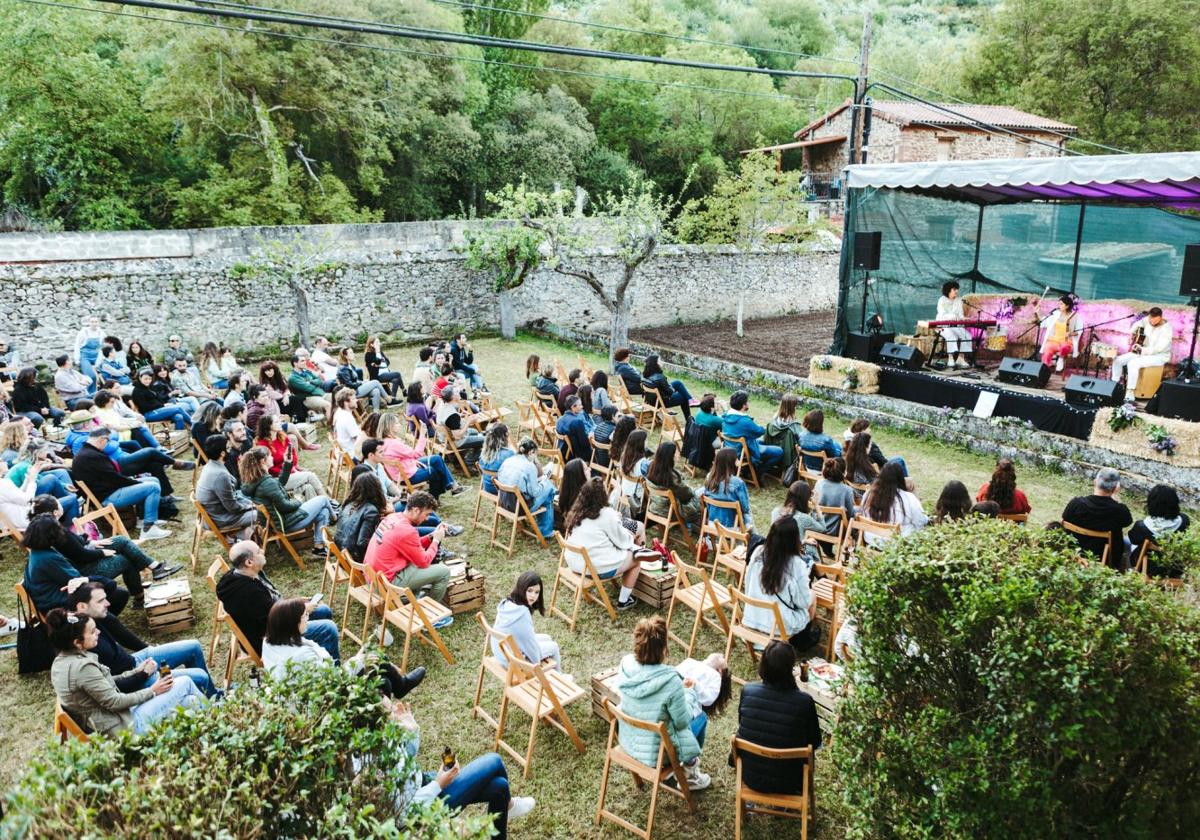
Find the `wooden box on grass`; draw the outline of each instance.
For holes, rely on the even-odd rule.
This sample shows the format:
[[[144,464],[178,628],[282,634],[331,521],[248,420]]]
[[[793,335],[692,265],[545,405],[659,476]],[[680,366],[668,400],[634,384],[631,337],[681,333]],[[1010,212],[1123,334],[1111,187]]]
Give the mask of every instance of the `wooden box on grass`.
[[[832,733],[836,724],[841,697],[839,693],[839,684],[844,670],[841,665],[829,663],[819,657],[807,661],[810,673],[808,681],[801,681],[802,670],[799,664],[794,667],[794,675],[798,688],[813,698],[821,730]]]
[[[615,686],[618,674],[618,667],[613,667],[597,673],[591,677],[591,707],[594,714],[606,721],[612,721],[604,708],[603,701],[606,697],[614,706],[619,704],[620,698]]]
[[[450,569],[451,577],[446,597],[446,604],[454,614],[477,612],[485,606],[485,576],[464,560],[453,560],[444,564]]]
[[[672,598],[676,577],[676,572],[673,566],[668,566],[667,570],[660,572],[650,572],[642,571],[633,590],[634,597],[655,609],[666,610],[669,606]]]
[[[148,625],[153,630],[165,633],[180,631],[194,626],[194,620],[192,596],[189,582],[185,579],[176,579],[148,585],[145,590],[145,612]]]

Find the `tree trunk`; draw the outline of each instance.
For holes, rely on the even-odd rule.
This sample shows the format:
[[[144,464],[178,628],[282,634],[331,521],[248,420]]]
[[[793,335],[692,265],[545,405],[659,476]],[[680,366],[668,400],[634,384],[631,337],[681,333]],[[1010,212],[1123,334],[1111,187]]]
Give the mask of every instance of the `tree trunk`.
[[[612,369],[615,350],[628,345],[628,338],[630,314],[628,302],[624,294],[620,294],[611,309],[611,319],[609,358],[609,368]]]
[[[736,333],[739,338],[744,337],[743,323],[744,305],[744,294],[739,296],[736,317]]]
[[[301,282],[294,277],[289,279],[289,285],[295,301],[295,314],[299,336],[299,344],[311,350],[311,328],[309,310],[309,304],[306,291]]]
[[[250,104],[259,128],[260,140],[266,156],[272,185],[283,190],[288,186],[288,170],[286,152],[272,123],[269,110],[259,97],[256,90],[252,88],[250,92]]]
[[[515,306],[512,291],[508,289],[504,289],[499,292],[498,298],[499,302],[499,312],[500,330],[502,338],[506,340],[515,340],[516,329],[515,316]]]

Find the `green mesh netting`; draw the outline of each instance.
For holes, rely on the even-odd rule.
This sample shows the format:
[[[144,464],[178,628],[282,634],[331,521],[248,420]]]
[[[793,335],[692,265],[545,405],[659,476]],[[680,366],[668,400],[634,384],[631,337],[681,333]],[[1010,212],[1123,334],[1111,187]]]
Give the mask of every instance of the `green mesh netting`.
[[[862,319],[864,271],[852,269],[851,252],[855,232],[879,230],[882,234],[880,269],[873,272],[866,312],[882,314],[887,332],[912,333],[916,321],[934,318],[941,285],[948,279],[959,279],[964,295],[972,292],[1037,296],[1049,285],[1052,297],[1071,291],[1084,300],[1133,299],[1176,306],[1187,302],[1178,295],[1185,244],[1200,242],[1200,219],[1154,208],[1088,204],[1084,210],[1079,265],[1072,285],[1072,271],[1081,209],[1079,204],[1030,203],[986,206],[981,212],[978,205],[885,188],[850,191],[847,201],[846,245],[843,249],[839,314],[834,350],[841,350],[847,330],[858,330]]]

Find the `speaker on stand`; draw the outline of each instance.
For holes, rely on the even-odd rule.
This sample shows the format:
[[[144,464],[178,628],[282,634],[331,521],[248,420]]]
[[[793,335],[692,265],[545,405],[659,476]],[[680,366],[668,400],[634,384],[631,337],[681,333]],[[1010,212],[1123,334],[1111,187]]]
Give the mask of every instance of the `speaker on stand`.
[[[852,265],[853,269],[866,271],[866,275],[863,281],[863,293],[860,332],[866,332],[867,322],[867,310],[870,285],[870,272],[878,270],[880,261],[881,243],[881,231],[862,231],[855,233],[853,243],[853,258]]]

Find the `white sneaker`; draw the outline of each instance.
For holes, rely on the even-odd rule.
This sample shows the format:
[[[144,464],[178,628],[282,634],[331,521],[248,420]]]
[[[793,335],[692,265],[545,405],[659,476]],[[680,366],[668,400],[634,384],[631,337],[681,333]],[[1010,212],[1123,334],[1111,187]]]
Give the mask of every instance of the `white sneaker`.
[[[171,532],[155,525],[148,529],[143,528],[139,537],[139,542],[144,541],[148,541],[162,539],[169,537]]]
[[[385,630],[383,645],[385,647],[389,647],[393,644],[394,638],[389,630]]]
[[[536,804],[536,800],[532,797],[511,797],[508,813],[508,820],[512,821],[520,819],[530,813]]]
[[[700,771],[698,761],[690,765],[685,765],[685,773],[689,789],[693,791],[700,791],[708,788],[711,784],[711,779],[710,775]]]
[[[0,624],[0,638],[6,637],[14,634],[24,627],[24,623],[15,618],[9,618],[5,624]]]

